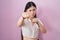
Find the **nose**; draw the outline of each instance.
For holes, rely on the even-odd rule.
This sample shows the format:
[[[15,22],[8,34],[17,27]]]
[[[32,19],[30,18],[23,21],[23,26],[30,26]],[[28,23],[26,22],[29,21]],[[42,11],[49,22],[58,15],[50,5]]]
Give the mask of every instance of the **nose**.
[[[34,14],[34,11],[31,11],[32,14]]]

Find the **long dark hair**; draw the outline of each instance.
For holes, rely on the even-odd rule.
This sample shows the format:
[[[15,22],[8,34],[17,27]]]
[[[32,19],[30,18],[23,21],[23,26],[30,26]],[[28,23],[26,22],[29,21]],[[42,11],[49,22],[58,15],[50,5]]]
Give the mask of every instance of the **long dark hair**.
[[[24,11],[24,12],[28,11],[26,10],[33,6],[36,8],[36,6],[34,2],[30,1],[26,4]],[[23,40],[23,37],[22,32],[21,30],[21,34],[22,40]],[[36,13],[34,17],[36,18],[36,16],[37,18]]]

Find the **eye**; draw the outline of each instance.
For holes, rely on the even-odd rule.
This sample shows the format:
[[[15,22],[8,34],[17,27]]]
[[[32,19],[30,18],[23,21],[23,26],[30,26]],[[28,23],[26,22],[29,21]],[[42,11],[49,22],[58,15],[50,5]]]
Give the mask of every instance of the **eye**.
[[[29,10],[30,12],[32,11],[30,10]]]
[[[35,11],[35,9],[32,10]]]

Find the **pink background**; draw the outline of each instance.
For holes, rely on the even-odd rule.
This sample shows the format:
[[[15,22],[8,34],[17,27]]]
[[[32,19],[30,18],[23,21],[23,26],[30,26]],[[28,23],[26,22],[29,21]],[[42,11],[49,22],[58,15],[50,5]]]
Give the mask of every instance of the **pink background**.
[[[25,5],[29,0],[0,0],[0,40],[21,40],[20,34],[21,36],[20,29],[17,25],[17,22],[22,13],[24,9]],[[46,29],[47,29],[47,33],[45,34],[42,33],[41,35],[41,32],[39,38],[41,38],[41,40],[60,40],[60,0],[32,0],[36,3],[37,7],[37,13],[38,19],[39,17],[44,24]]]

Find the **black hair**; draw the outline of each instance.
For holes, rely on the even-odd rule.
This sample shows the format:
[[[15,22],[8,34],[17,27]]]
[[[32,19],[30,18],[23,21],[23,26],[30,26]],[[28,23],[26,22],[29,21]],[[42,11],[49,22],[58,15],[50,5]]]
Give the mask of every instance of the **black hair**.
[[[21,40],[23,40],[22,29],[21,31]]]
[[[26,4],[24,11],[24,12],[28,11],[26,10],[33,6],[36,8],[36,4],[34,2],[30,1]],[[35,15],[34,17],[36,18],[38,16]]]

